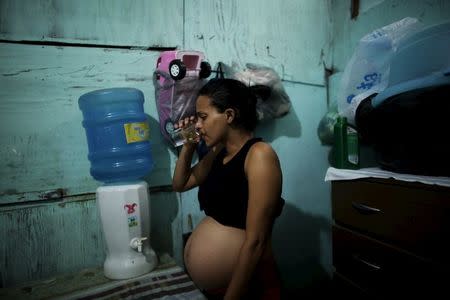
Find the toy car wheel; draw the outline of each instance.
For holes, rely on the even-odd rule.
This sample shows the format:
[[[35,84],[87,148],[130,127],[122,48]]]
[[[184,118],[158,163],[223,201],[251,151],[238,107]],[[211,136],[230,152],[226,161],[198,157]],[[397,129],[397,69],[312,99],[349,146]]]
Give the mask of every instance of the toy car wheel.
[[[165,131],[170,135],[172,134],[174,130],[174,126],[173,124],[169,119],[167,122],[166,120],[165,127]]]
[[[169,65],[169,72],[171,77],[175,80],[180,80],[185,77],[186,73],[186,67],[182,61],[178,59],[175,60],[171,61]]]
[[[210,76],[211,74],[211,66],[208,62],[204,61],[202,61],[200,65],[200,69],[199,76],[201,78],[206,78]]]

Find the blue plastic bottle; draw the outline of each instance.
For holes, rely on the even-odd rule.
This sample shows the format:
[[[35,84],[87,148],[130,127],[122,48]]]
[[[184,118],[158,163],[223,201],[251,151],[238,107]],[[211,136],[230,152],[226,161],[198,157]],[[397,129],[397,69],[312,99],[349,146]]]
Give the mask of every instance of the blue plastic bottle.
[[[153,162],[149,137],[149,124],[143,108],[144,96],[140,90],[132,88],[112,88],[92,91],[81,96],[78,102],[83,115],[83,123],[86,133],[89,151],[88,158],[91,163],[90,172],[94,179],[106,183],[128,182],[140,179],[149,173],[153,167]]]

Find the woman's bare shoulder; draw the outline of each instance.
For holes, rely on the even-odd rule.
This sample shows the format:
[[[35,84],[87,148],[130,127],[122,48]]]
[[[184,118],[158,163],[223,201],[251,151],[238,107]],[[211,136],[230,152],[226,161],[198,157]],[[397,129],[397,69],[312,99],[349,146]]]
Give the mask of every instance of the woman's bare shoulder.
[[[259,156],[259,155],[266,156],[266,155],[271,156],[277,156],[276,152],[270,144],[266,142],[261,141],[256,143],[250,148],[249,153],[249,154]]]
[[[278,164],[278,156],[277,154],[270,144],[261,141],[256,143],[250,148],[248,155],[247,154],[246,164],[259,164],[263,162],[276,161]]]

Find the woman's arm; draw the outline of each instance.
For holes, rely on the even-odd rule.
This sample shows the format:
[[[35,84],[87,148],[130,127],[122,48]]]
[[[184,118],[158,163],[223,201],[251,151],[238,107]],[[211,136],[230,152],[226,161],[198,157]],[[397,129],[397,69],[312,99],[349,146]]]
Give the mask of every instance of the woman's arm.
[[[190,142],[183,145],[176,163],[172,183],[174,191],[181,192],[191,189],[201,184],[205,179],[218,152],[223,147],[216,146],[211,149],[195,166],[191,167],[193,155],[198,143],[192,143]],[[194,119],[185,119],[179,123],[177,127],[187,126]]]
[[[249,198],[246,225],[246,238],[240,252],[237,264],[233,272],[231,281],[229,285],[224,299],[240,299],[248,289],[248,285],[263,254],[266,246],[270,243],[271,232],[276,216],[281,194],[282,180],[282,175],[278,157],[272,148],[267,143],[256,143],[250,150],[245,162],[245,166],[249,187]]]
[[[194,178],[191,179],[192,169],[191,167],[192,159],[196,146],[196,144],[192,143],[187,143],[182,146],[179,156],[178,160],[177,160],[174,172],[172,182],[173,189],[178,192],[184,191],[196,186]]]

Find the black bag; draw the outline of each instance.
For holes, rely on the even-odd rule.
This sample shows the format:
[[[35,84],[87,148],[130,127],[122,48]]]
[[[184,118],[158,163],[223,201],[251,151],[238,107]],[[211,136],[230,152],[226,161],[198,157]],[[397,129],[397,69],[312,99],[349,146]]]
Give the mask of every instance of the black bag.
[[[359,132],[362,143],[372,145],[376,155],[377,161],[382,169],[400,173],[434,176],[450,176],[450,147],[449,143],[450,123],[450,85],[431,87],[409,91],[390,97],[378,106],[374,108],[370,102],[375,95],[370,96],[361,102],[355,114],[355,122]]]

